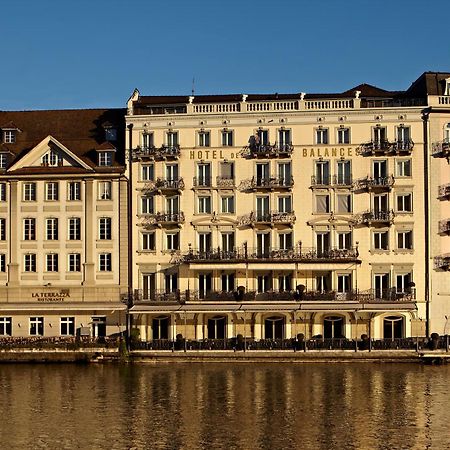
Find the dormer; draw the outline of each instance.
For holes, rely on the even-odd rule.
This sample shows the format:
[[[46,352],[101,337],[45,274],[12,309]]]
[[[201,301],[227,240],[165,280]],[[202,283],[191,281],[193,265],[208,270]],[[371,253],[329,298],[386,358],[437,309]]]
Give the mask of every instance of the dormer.
[[[20,130],[19,129],[13,122],[9,122],[1,127],[2,133],[2,142],[6,144],[13,144],[16,142],[17,134]]]
[[[97,154],[97,162],[98,166],[106,167],[114,164],[116,149],[110,142],[105,142],[99,146],[96,150]]]
[[[7,168],[9,153],[10,152],[2,151],[0,149],[0,170],[3,170]]]
[[[444,95],[450,95],[450,78],[447,78],[444,80],[445,84],[444,91]]]
[[[117,140],[117,130],[115,126],[109,122],[103,122],[102,126],[104,130],[104,136],[105,140],[109,142],[113,142]]]

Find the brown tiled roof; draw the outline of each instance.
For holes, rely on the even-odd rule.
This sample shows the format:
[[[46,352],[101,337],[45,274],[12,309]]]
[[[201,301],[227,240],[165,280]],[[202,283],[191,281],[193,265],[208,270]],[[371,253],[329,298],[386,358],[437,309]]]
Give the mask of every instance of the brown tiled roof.
[[[444,95],[445,85],[445,79],[450,78],[450,72],[425,72],[415,81],[414,81],[407,92],[410,96],[420,97],[424,97],[427,95]]]
[[[117,141],[113,141],[116,151],[115,166],[123,169],[124,161],[125,127],[125,109],[79,109],[77,110],[53,110],[31,111],[0,111],[0,123],[7,123],[12,122],[22,131],[16,134],[16,142],[12,144],[7,144],[7,149],[16,156],[9,165],[27,153],[49,135],[55,138],[94,169],[97,170],[97,154],[96,149],[103,145],[111,146],[105,139],[105,131],[102,124],[108,122],[117,129]],[[3,151],[3,146],[0,151]]]
[[[0,128],[4,130],[4,129],[8,129],[10,130],[14,129],[18,129],[18,128],[14,122],[10,121],[9,122],[4,124],[5,125],[0,126]]]

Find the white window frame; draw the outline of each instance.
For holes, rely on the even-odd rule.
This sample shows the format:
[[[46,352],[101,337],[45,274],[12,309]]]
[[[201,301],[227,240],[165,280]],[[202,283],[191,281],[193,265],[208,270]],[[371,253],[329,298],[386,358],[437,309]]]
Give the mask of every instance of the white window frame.
[[[47,218],[46,221],[46,225],[45,232],[46,240],[58,240],[59,231],[59,227],[58,218]]]
[[[397,250],[404,251],[412,250],[414,248],[413,237],[413,230],[397,230],[397,237],[396,242],[397,246]],[[410,246],[408,246],[408,240],[409,238],[409,242]]]
[[[113,164],[113,152],[111,151],[99,151],[98,154],[98,166],[112,166]]]
[[[81,272],[81,254],[79,253],[72,253],[68,254],[68,272],[77,273],[77,272]]]
[[[44,321],[44,317],[30,317],[29,320],[29,335],[32,336],[43,336],[44,334],[44,326],[45,322]],[[35,331],[33,333],[32,327],[34,326],[35,327]],[[42,332],[38,332],[41,327]]]
[[[100,253],[98,256],[99,272],[111,272],[112,270],[112,254],[110,253]]]
[[[81,199],[81,182],[77,181],[69,181],[67,184],[67,197],[68,201],[80,201]]]
[[[233,147],[234,139],[234,134],[233,130],[222,130],[221,135],[221,143],[223,147]]]
[[[23,201],[36,201],[37,199],[37,186],[35,182],[25,182],[23,185]]]
[[[413,194],[411,193],[397,193],[396,198],[396,212],[401,213],[411,213],[413,210]],[[409,197],[409,209],[408,206],[408,199]]]
[[[155,251],[156,249],[156,237],[155,232],[142,232],[141,235],[141,249],[144,251]]]
[[[211,145],[211,135],[210,131],[207,131],[203,130],[198,132],[198,146],[201,147],[210,147]]]
[[[0,202],[5,202],[6,200],[7,183],[1,182],[0,185]]]
[[[48,272],[58,272],[59,270],[59,258],[57,253],[49,253],[47,254],[46,255],[46,262],[45,271]]]
[[[226,214],[234,214],[235,212],[235,199],[234,195],[222,195],[221,198],[221,213]]]
[[[4,137],[3,142],[7,144],[12,144],[16,142],[16,130],[4,130],[3,133],[4,133]]]
[[[141,167],[141,180],[144,181],[153,181],[154,179],[154,164],[142,164]]]
[[[7,165],[8,157],[7,153],[3,152],[0,152],[0,169],[6,169]]]
[[[155,196],[152,195],[148,196],[141,196],[141,205],[140,203],[141,209],[141,214],[154,214],[154,197]]]
[[[109,180],[100,180],[102,181],[98,181],[98,200],[111,200],[112,198],[112,182]]]
[[[329,143],[329,129],[327,128],[316,128],[315,131],[315,141],[316,145],[328,145]]]
[[[72,317],[60,317],[60,335],[63,336],[74,336],[75,334],[75,317],[71,316]]]
[[[58,201],[59,199],[59,183],[54,181],[50,182],[46,182],[45,185],[45,200],[48,201]]]
[[[24,272],[32,273],[36,273],[37,269],[36,264],[36,254],[32,253],[28,253],[24,255]]]
[[[36,219],[34,218],[24,218],[23,221],[23,240],[26,241],[35,241],[36,239]]]
[[[348,127],[342,127],[337,129],[337,143],[340,144],[350,144],[351,142],[350,128]]]
[[[101,240],[111,240],[112,238],[112,218],[110,217],[100,217],[98,220],[98,239]]]
[[[178,232],[167,232],[166,235],[166,250],[172,251],[176,251],[180,249],[180,233]]]
[[[12,336],[12,317],[0,317],[0,336]]]
[[[68,218],[68,240],[73,241],[77,241],[81,240],[81,218],[79,217],[72,217]]]
[[[381,230],[383,231],[375,231],[373,232],[372,241],[372,246],[373,250],[378,251],[388,251],[390,246],[389,245],[389,231],[385,230]],[[383,236],[386,236],[385,247],[385,249],[383,245]]]
[[[197,209],[198,214],[211,214],[212,210],[212,196],[210,195],[199,195],[197,200],[198,210]]]

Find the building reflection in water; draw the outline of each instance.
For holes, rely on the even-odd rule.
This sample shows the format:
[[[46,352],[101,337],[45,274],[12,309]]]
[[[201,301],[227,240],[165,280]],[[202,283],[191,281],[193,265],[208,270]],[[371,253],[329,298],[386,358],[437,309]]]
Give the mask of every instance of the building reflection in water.
[[[450,442],[447,427],[450,417],[447,406],[450,399],[447,387],[450,380],[450,367],[427,367],[405,364],[221,364],[184,364],[117,366],[52,366],[14,365],[0,366],[0,408],[4,412],[0,426],[3,448],[58,447],[76,448],[215,448],[240,449],[265,448],[337,449],[450,448]]]

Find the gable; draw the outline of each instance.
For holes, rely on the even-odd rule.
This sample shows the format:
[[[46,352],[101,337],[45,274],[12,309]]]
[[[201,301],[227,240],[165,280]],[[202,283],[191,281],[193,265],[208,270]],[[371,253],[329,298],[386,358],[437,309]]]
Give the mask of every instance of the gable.
[[[75,168],[90,171],[94,170],[74,153],[52,136],[48,136],[14,163],[8,170],[8,172],[20,169],[42,167],[48,168],[49,171],[56,168]]]

